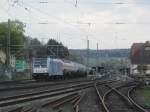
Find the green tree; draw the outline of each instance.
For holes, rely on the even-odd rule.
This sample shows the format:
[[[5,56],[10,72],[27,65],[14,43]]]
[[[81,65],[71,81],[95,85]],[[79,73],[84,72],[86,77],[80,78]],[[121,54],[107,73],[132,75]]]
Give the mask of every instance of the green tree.
[[[35,57],[47,57],[47,50],[46,52],[47,48],[46,50],[46,45],[42,44],[37,38],[35,38],[31,39],[31,42],[29,44],[30,48],[29,55],[30,58]]]
[[[49,39],[46,46],[47,46],[47,54],[51,56],[62,58],[68,58],[69,54],[69,52],[68,48],[64,46],[61,42],[59,42],[54,39]]]
[[[68,58],[69,54],[68,48],[63,45],[62,43],[58,42],[57,41],[53,39],[49,39],[47,43],[45,44],[41,43],[37,38],[33,38],[33,39],[30,37],[29,37],[31,41],[29,44],[30,48],[31,48],[29,52],[29,56],[30,58],[35,57],[46,57],[48,56],[53,57],[64,58]]]
[[[10,26],[10,46],[11,54],[15,54],[24,47],[24,31],[25,25],[21,22],[17,20],[13,21],[11,21]],[[8,23],[6,22],[1,22],[0,25],[0,44],[3,49],[4,51],[5,49],[7,44],[8,28]],[[16,45],[18,46],[15,46]]]

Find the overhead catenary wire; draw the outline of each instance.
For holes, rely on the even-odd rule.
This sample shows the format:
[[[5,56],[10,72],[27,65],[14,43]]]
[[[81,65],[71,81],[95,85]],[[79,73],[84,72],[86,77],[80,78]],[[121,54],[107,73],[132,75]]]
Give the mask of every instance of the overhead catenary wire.
[[[97,0],[92,1],[94,0],[89,1],[85,0],[46,0],[44,1],[29,1],[33,3],[34,2],[34,3],[49,4],[54,3],[58,4],[61,3],[59,4],[66,3],[75,4],[75,5],[79,3],[83,3],[86,4],[90,3],[101,4],[111,4],[114,5],[112,4],[116,5],[115,4],[119,5],[123,5],[127,4],[125,5],[130,4],[145,4],[150,3],[150,1],[138,1],[134,2],[124,1],[106,1],[102,0],[104,1],[100,0],[95,1]]]
[[[109,24],[122,25],[127,25],[134,24],[139,25],[139,24],[143,25],[141,24],[146,25],[147,24],[148,26],[149,22],[135,22],[137,23],[131,22],[125,22],[127,21],[121,22],[106,22],[102,23],[98,22],[85,22],[87,21],[83,22],[78,23],[78,22],[74,24],[80,25],[84,25],[85,23],[89,24],[87,23],[91,23],[91,25],[95,24],[93,25],[105,24]],[[42,22],[44,23],[40,22],[39,23],[37,22],[38,23],[34,22],[36,23],[32,22],[26,22],[26,24],[39,24],[43,25],[50,24],[52,23],[48,23],[44,22],[46,23]],[[73,22],[68,23],[64,20],[60,21],[63,22],[63,23],[71,25],[72,23]],[[122,3],[118,3],[120,2],[116,3],[119,5],[120,4],[124,4]],[[43,14],[46,15],[48,14],[48,16],[50,16],[50,14],[49,14],[46,12],[47,14]],[[43,11],[40,9],[42,12],[40,13],[45,12],[45,11]],[[59,21],[59,17],[57,20]],[[50,3],[50,2],[51,1],[47,2]],[[110,4],[112,3],[107,3]],[[53,23],[56,24],[58,23]],[[35,7],[34,5],[33,7]],[[133,3],[132,2],[132,4],[133,4]],[[29,6],[29,8],[30,8],[30,7]],[[38,11],[38,10],[37,9],[37,11]],[[54,18],[55,18],[55,17],[54,16]]]
[[[34,8],[36,10],[40,11],[40,13],[42,13],[41,10],[38,9],[31,6],[30,7]],[[48,23],[41,23],[41,24],[48,24]],[[66,23],[64,20],[63,23]],[[47,13],[44,13],[45,14],[47,15]],[[48,14],[48,16],[51,16]],[[32,24],[31,22],[30,22]],[[28,5],[29,6],[29,5]],[[40,24],[40,23],[39,23]]]
[[[150,22],[86,22],[87,25],[89,23],[97,25],[95,24],[115,24],[118,25],[116,24],[120,25],[131,24],[150,24]],[[69,23],[67,24],[72,23],[81,24],[79,25],[84,24],[85,24],[85,21],[84,23],[82,22],[76,21],[78,22],[68,22],[61,19],[57,17],[52,16],[59,21],[60,19],[61,21],[62,22],[66,24]],[[45,12],[40,10],[40,9],[34,7],[28,4],[27,6],[28,6],[37,11],[45,15],[50,16],[49,14]],[[32,24],[57,24],[57,22],[41,22],[37,23],[39,22],[36,23],[32,22],[34,23],[30,22]],[[25,23],[28,24],[28,22]],[[118,4],[120,4],[119,2]]]

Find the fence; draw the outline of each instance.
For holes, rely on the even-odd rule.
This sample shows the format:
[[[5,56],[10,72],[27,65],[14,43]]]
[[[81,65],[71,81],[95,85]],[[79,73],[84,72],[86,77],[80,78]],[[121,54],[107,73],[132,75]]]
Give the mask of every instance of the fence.
[[[9,68],[4,65],[0,65],[0,81],[11,80],[18,80],[31,79],[32,77],[31,76],[32,72],[31,74],[31,69],[32,68],[28,67],[21,69],[23,68],[18,66],[14,68],[13,67],[9,67]]]

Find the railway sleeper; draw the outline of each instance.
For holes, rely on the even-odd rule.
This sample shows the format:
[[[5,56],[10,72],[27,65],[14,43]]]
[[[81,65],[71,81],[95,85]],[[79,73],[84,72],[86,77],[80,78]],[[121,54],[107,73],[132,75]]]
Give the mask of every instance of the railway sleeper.
[[[132,99],[130,95],[131,93],[132,92],[139,86],[141,85],[139,84],[131,88],[128,92],[128,97],[132,104],[134,108],[135,109],[141,112],[149,112],[144,108],[142,108],[144,107],[138,104]]]
[[[53,101],[50,101],[42,105],[43,108],[48,106],[52,106],[51,105],[60,101],[62,101],[69,97],[76,95],[78,95],[78,93],[72,93],[74,94],[70,94],[66,96],[65,96]]]
[[[26,109],[25,107],[21,106],[22,107],[18,107],[7,112],[36,112],[36,109],[31,108],[33,107]]]
[[[75,104],[76,100],[77,102],[80,97],[81,96],[79,96],[77,97],[73,100],[70,102],[73,104]]]
[[[108,85],[105,85],[108,87],[113,90],[116,94],[118,94],[123,101],[128,105],[128,107],[132,108],[133,106],[131,102],[128,98],[128,97],[124,95],[119,91],[118,92],[117,88],[113,88]]]
[[[99,99],[98,99],[101,106],[102,106],[102,110],[105,112],[109,112],[109,111],[100,93],[97,87],[97,83],[95,83],[94,86],[96,93]]]
[[[81,97],[79,97],[76,102],[75,102],[73,107],[76,108],[80,101],[81,101]]]
[[[7,112],[22,112],[23,108],[22,106],[20,107],[18,107]]]
[[[65,101],[58,102],[51,107],[54,109],[61,107],[60,106],[64,104],[73,100],[77,97],[79,96],[77,95],[72,97],[71,97],[64,100]]]
[[[28,108],[30,109],[27,109],[21,112],[36,112],[37,110],[32,108]]]

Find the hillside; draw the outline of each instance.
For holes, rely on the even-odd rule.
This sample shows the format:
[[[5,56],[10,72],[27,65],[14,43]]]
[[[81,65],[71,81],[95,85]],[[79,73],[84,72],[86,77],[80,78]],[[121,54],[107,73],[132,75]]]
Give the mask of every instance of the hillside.
[[[130,56],[130,49],[115,49],[109,50],[105,49],[107,50],[99,50],[97,54],[97,51],[95,50],[89,50],[89,57],[95,58],[97,55],[98,54],[98,57],[110,58],[108,57],[113,58],[129,58]],[[87,50],[83,49],[71,49],[69,50],[71,54],[74,53],[72,54],[77,54],[81,56],[87,57]]]
[[[124,61],[125,61],[129,62],[130,60],[129,61],[130,57],[130,49],[114,49],[110,50],[106,49],[107,50],[100,50],[99,49],[98,54],[96,50],[89,50],[89,61],[90,65],[95,65],[97,63],[120,63]],[[71,56],[71,60],[73,60],[81,63],[86,64],[87,56],[87,50],[83,49],[70,49],[69,51]],[[97,57],[98,55],[98,59],[97,61]]]

